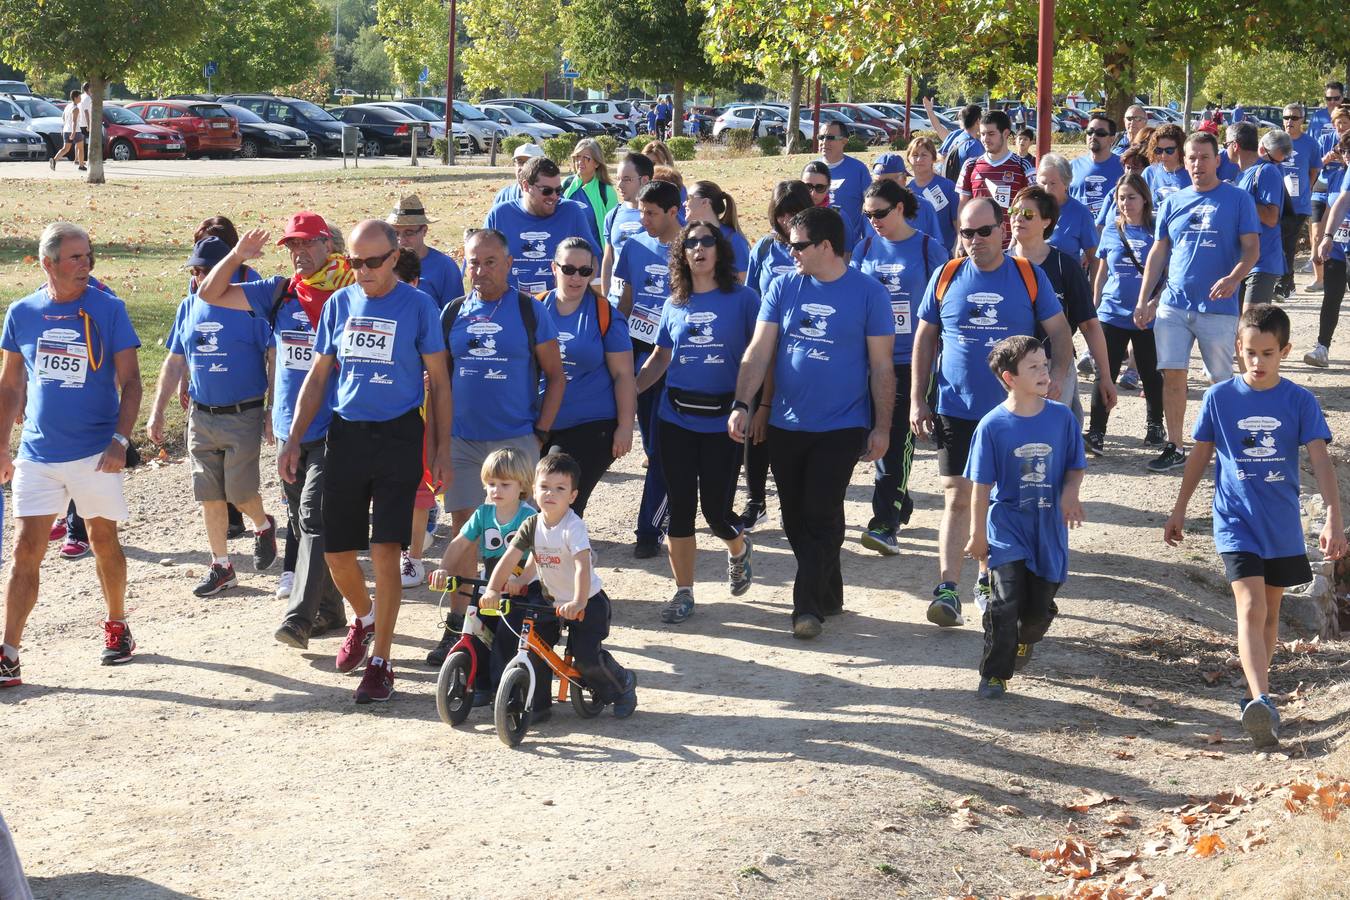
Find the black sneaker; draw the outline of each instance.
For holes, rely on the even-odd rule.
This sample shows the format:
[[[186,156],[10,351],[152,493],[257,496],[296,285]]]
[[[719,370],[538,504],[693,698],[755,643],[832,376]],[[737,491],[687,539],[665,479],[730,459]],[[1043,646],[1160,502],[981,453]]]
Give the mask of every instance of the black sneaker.
[[[613,703],[613,715],[617,718],[628,718],[633,714],[637,706],[636,684],[637,680],[635,673],[630,670],[625,673],[625,680],[620,693]]]
[[[1089,432],[1084,435],[1084,445],[1086,453],[1090,456],[1098,458],[1104,456],[1104,435],[1100,433]]]
[[[637,559],[649,559],[657,557],[660,553],[660,541],[653,539],[640,539],[635,542],[634,549],[634,557]]]
[[[277,546],[276,525],[274,517],[268,514],[267,519],[270,527],[262,533],[255,533],[254,542],[253,560],[255,571],[265,571],[273,564],[277,556]]]
[[[307,650],[309,641],[309,630],[299,622],[287,619],[274,633],[274,637],[280,642],[299,650]]]
[[[0,688],[14,687],[22,684],[20,663],[18,658],[11,658],[0,655]]]
[[[1143,440],[1145,446],[1152,447],[1163,447],[1166,443],[1166,438],[1164,428],[1161,424],[1148,424],[1146,428],[1146,433]]]
[[[743,530],[748,532],[753,530],[767,519],[767,511],[765,505],[761,503],[749,502],[740,517]]]
[[[1159,456],[1147,464],[1148,470],[1157,473],[1163,473],[1185,465],[1187,457],[1186,453],[1171,442],[1167,442]]]
[[[344,608],[333,611],[325,611],[321,609],[315,614],[314,623],[309,632],[311,638],[319,637],[329,632],[345,629],[348,624]]]
[[[457,642],[460,636],[460,629],[452,629],[448,616],[441,637],[436,647],[429,651],[426,657],[426,664],[431,667],[439,669],[448,655],[451,647]]]
[[[198,597],[207,597],[217,594],[226,589],[237,586],[237,579],[232,564],[221,565],[213,563],[204,579],[193,590],[194,595]]]

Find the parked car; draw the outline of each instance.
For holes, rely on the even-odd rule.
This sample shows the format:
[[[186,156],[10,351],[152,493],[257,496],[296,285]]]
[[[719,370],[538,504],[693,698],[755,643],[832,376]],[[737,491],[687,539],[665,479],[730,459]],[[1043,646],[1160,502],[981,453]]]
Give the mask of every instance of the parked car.
[[[523,135],[528,137],[537,144],[548,138],[555,137],[568,133],[561,128],[541,122],[523,110],[509,106],[500,106],[493,104],[485,104],[478,108],[483,114],[507,130],[510,136]]]
[[[732,103],[714,120],[713,131],[713,139],[721,139],[727,130],[751,130],[757,110],[761,114],[761,134],[771,133],[785,135],[787,128],[787,108],[761,104],[744,105]],[[814,139],[814,123],[807,109],[803,107],[797,128],[802,139],[809,141]]]
[[[334,91],[334,96],[341,97],[353,97],[358,96],[358,92],[349,88],[339,88]]]
[[[0,93],[22,95],[32,95],[31,89],[27,83],[21,81],[9,80],[0,80]]]
[[[221,104],[227,113],[237,121],[241,134],[240,157],[251,159],[266,155],[281,156],[310,155],[311,145],[306,132],[294,127],[268,122],[244,107],[233,104]]]
[[[428,124],[400,111],[373,104],[355,104],[357,105],[329,108],[329,113],[341,123],[354,125],[361,130],[361,149],[364,156],[399,155],[409,155],[411,150],[411,137],[414,132],[420,133],[419,144],[424,140],[431,147]]]
[[[54,105],[28,94],[0,94],[0,122],[24,129],[41,137],[50,153],[55,154],[63,144],[61,117],[61,110]]]
[[[468,139],[470,152],[487,153],[490,142],[495,138],[499,144],[512,133],[506,128],[498,124],[472,105],[462,100],[454,100],[452,112],[452,124],[462,128]],[[437,116],[439,121],[444,122],[446,103],[444,98],[419,97],[421,98],[408,98],[406,102],[418,105]]]
[[[404,101],[385,101],[369,104],[375,106],[379,106],[403,113],[426,124],[430,131],[430,136],[433,141],[446,135],[443,117],[418,104]],[[467,154],[471,148],[466,130],[452,122],[452,126],[455,139],[457,152]],[[429,143],[423,152],[426,156],[434,153],[434,146]]]
[[[886,132],[879,128],[854,122],[835,109],[828,108],[823,103],[820,112],[820,121],[823,125],[827,122],[836,122],[840,124],[846,136],[856,136],[870,144],[878,144],[887,142]],[[814,107],[803,105],[800,110],[800,118],[803,123],[814,122],[815,114]],[[788,108],[787,104],[767,103],[763,104],[778,109],[786,115]]]
[[[568,107],[578,116],[598,122],[605,126],[614,136],[625,139],[635,136],[636,115],[632,104],[625,100],[585,100],[572,102]]]
[[[1168,107],[1150,106],[1144,106],[1148,116],[1148,126],[1155,127],[1164,124],[1182,124],[1182,117],[1181,112]]]
[[[855,124],[868,125],[883,130],[888,141],[903,133],[902,117],[893,117],[870,105],[857,103],[832,103],[822,104],[822,108],[834,109]]]
[[[937,131],[925,112],[921,103],[917,101],[912,101],[910,107],[910,128],[911,132],[927,130]],[[905,103],[895,103],[887,101],[872,101],[866,105],[898,123],[904,122]],[[937,118],[942,125],[950,131],[959,130],[959,125],[954,121],[934,110]]]
[[[324,109],[308,101],[296,98],[263,94],[237,94],[224,96],[221,102],[227,102],[244,108],[268,122],[294,127],[304,132],[310,141],[310,156],[315,157],[325,155],[338,155],[341,151],[342,125]]]
[[[180,159],[186,157],[185,138],[174,129],[146,123],[140,115],[119,105],[104,102],[103,108],[103,135],[104,157],[109,160],[126,161],[137,159]]]
[[[232,156],[240,152],[241,136],[238,124],[219,103],[184,101],[152,100],[126,103],[126,108],[140,115],[147,123],[168,127],[184,136],[186,153],[190,158],[207,155],[217,157]]]
[[[582,136],[597,137],[608,132],[600,123],[576,115],[570,110],[549,101],[523,98],[505,98],[491,101],[498,106],[510,106],[524,111],[539,121]]]
[[[16,125],[0,125],[0,160],[45,160],[50,156],[42,136]]]

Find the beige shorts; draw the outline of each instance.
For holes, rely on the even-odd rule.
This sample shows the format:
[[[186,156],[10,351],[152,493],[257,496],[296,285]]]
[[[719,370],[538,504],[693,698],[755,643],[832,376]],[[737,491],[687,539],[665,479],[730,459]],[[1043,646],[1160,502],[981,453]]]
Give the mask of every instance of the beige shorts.
[[[237,504],[246,503],[259,496],[260,481],[259,460],[264,422],[268,412],[261,406],[241,412],[214,414],[194,407],[190,411],[187,430],[189,456],[191,460],[194,498],[199,501],[228,501]]]
[[[64,515],[71,500],[75,502],[78,513],[85,519],[102,518],[114,521],[126,521],[128,514],[123,487],[123,473],[98,472],[96,468],[102,453],[70,462],[47,463],[21,458],[16,460],[13,484],[13,515],[19,518],[31,516]]]

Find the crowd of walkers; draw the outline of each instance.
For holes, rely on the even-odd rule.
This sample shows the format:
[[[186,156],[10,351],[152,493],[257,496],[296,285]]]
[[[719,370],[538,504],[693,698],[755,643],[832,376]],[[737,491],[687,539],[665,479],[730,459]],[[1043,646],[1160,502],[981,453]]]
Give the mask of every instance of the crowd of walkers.
[[[1298,447],[1307,445],[1329,511],[1322,550],[1333,559],[1346,550],[1326,440],[1331,437],[1312,394],[1280,378],[1298,236],[1310,226],[1311,260],[1325,294],[1319,340],[1306,362],[1324,367],[1346,285],[1350,192],[1342,192],[1350,117],[1328,84],[1326,115],[1285,108],[1285,131],[1229,125],[1223,141],[1204,131],[1149,127],[1143,109],[1131,107],[1124,128],[1100,113],[1090,118],[1083,154],[1034,158],[1004,112],[966,107],[958,129],[882,154],[871,165],[845,154],[838,123],[825,123],[818,159],[772,189],[759,240],[737,198],[709,179],[685,183],[664,143],[618,159],[613,177],[598,145],[582,140],[571,158],[572,175],[527,144],[515,152],[516,178],[463,238],[462,264],[427,242],[435,220],[418,196],[405,196],[386,217],[357,222],[345,238],[319,211],[290,214],[276,239],[263,229],[240,234],[223,215],[201,224],[146,431],[154,443],[165,440],[165,409],[175,397],[186,411],[193,498],[202,506],[210,565],[195,594],[213,596],[239,577],[228,553],[233,515],[253,532],[253,569],[266,570],[281,556],[277,593],[288,600],[275,638],[293,648],[345,628],[337,669],[364,668],[356,703],[388,700],[395,674],[389,661],[403,589],[428,581],[422,561],[428,533],[447,515],[453,539],[429,581],[447,587],[454,577],[490,576],[489,602],[501,591],[536,587],[570,621],[577,664],[600,701],[630,716],[636,706],[636,677],[602,647],[613,611],[596,570],[583,518],[613,462],[634,449],[634,425],[646,460],[633,555],[649,559],[666,549],[673,582],[659,619],[671,626],[694,615],[699,519],[725,545],[726,591],[743,596],[755,580],[752,532],[768,520],[768,473],[796,564],[790,633],[816,639],[845,607],[845,491],[860,461],[874,470],[871,515],[855,524],[863,548],[893,557],[914,508],[911,473],[917,438],[936,441],[943,510],[928,621],[945,629],[966,623],[961,588],[964,560],[976,562],[972,599],[985,631],[979,693],[994,699],[1006,690],[1056,616],[1055,595],[1068,573],[1067,529],[1083,520],[1079,495],[1086,465],[1127,439],[1110,435],[1118,387],[1143,389],[1149,471],[1186,468],[1166,539],[1177,541],[1188,498],[1215,453],[1215,533],[1235,594],[1248,691],[1242,720],[1258,745],[1275,741],[1278,717],[1266,681],[1282,588],[1310,580],[1298,519]],[[36,598],[41,564],[58,515],[87,530],[107,605],[105,665],[131,660],[135,646],[124,609],[126,566],[116,524],[128,518],[122,476],[141,403],[138,339],[124,304],[92,275],[94,247],[79,225],[55,222],[38,245],[46,284],[8,307],[1,346],[0,425],[24,429],[16,460],[0,449],[0,479],[14,479],[15,546],[7,586],[0,688],[21,684],[20,642]],[[1185,449],[1186,388],[1193,348],[1211,384],[1192,434],[1194,451]],[[286,515],[269,513],[260,491],[261,444],[275,442]],[[457,637],[468,597],[453,595],[440,643],[427,657],[438,666]],[[293,275],[262,277],[251,267],[273,243],[288,253]],[[373,592],[357,556],[369,552]],[[747,502],[734,509],[744,469]]]

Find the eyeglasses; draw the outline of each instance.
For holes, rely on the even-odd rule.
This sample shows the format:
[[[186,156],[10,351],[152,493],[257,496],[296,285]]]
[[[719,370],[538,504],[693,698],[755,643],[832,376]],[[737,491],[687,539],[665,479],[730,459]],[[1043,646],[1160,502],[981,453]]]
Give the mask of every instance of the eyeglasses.
[[[819,243],[819,241],[811,240],[804,241],[789,242],[789,246],[792,252],[800,254],[809,248]]]
[[[1161,146],[1154,148],[1154,155],[1172,155],[1176,153],[1178,149],[1178,147],[1174,145],[1165,147]]]
[[[1038,211],[1028,208],[1020,208],[1011,209],[1008,214],[1010,218],[1020,218],[1028,221],[1034,218],[1038,215]]]
[[[1329,102],[1339,102],[1342,100],[1342,96],[1338,95],[1329,95],[1324,97],[1325,100]]]
[[[962,228],[958,230],[962,238],[971,239],[978,235],[980,237],[989,237],[998,226],[996,225],[987,225],[974,228]]]
[[[1283,121],[1293,121],[1300,120],[1304,117],[1300,115],[1286,115],[1282,117]]]
[[[537,185],[530,185],[543,197],[549,197],[556,194],[561,195],[562,191],[562,187],[556,187]]]
[[[683,241],[683,247],[687,250],[692,250],[699,247],[707,248],[711,248],[715,246],[717,241],[715,236],[708,234],[700,237],[696,236],[692,236],[686,237]]]
[[[875,221],[883,219],[889,215],[896,207],[893,205],[881,210],[863,210],[863,215],[869,219]]]
[[[811,192],[819,194],[828,192],[830,186],[819,184],[807,183],[807,186]]]
[[[382,255],[364,258],[347,256],[349,263],[353,269],[358,270],[364,267],[368,267],[374,269],[381,267],[392,256],[398,252],[397,247]]]
[[[282,244],[287,250],[294,251],[303,248],[310,248],[325,242],[328,238],[320,237],[307,239],[299,238],[290,238],[283,241]]]
[[[575,266],[568,264],[559,264],[555,263],[564,276],[572,277],[570,276],[580,275],[585,278],[589,278],[594,274],[595,270],[593,266]]]
[[[1126,115],[1124,118],[1125,121],[1141,121],[1145,120],[1146,116],[1130,115]]]
[[[845,140],[845,137],[842,135],[827,135],[829,134],[820,136],[820,140],[825,141],[834,141]]]
[[[1106,137],[1110,136],[1110,132],[1104,129],[1087,129],[1085,133],[1089,136],[1102,137]]]

